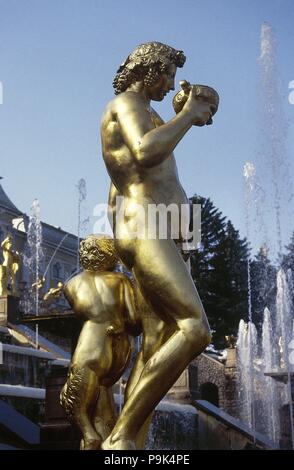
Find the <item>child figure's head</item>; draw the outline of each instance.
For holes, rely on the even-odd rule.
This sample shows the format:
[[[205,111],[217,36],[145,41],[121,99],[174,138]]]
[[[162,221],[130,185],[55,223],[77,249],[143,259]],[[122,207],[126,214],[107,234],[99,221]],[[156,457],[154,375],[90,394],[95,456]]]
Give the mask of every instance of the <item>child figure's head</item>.
[[[114,242],[112,238],[106,236],[94,235],[90,235],[84,240],[80,244],[80,260],[82,265],[85,270],[94,271],[113,271],[118,261],[118,258],[115,251]]]

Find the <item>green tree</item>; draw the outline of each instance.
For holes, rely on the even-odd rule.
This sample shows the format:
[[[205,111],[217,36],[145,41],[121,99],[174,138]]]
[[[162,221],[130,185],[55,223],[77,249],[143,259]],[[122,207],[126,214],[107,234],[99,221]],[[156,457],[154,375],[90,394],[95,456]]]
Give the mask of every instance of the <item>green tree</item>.
[[[282,266],[285,270],[290,269],[292,270],[292,273],[294,273],[294,232],[293,232],[289,245],[288,245],[285,247],[287,251],[286,252],[283,256],[282,261]]]
[[[290,269],[292,271],[293,281],[294,279],[294,231],[291,237],[289,245],[286,246],[286,252],[283,256],[282,259],[282,268],[286,271]],[[292,290],[292,301],[294,305],[294,293]]]
[[[201,243],[198,250],[191,257],[191,273],[201,298],[213,332],[213,343],[216,348],[223,348],[225,343],[224,336],[228,334],[236,334],[240,318],[247,318],[247,272],[248,246],[246,240],[240,238],[239,233],[214,205],[211,200],[196,195],[191,198],[191,202],[195,204],[201,204]]]
[[[257,254],[250,264],[251,282],[251,290],[252,312],[253,320],[258,329],[261,330],[263,319],[263,315],[265,307],[268,307],[272,313],[275,312],[276,288],[276,268],[271,263],[268,257],[268,250],[266,246],[262,246]]]

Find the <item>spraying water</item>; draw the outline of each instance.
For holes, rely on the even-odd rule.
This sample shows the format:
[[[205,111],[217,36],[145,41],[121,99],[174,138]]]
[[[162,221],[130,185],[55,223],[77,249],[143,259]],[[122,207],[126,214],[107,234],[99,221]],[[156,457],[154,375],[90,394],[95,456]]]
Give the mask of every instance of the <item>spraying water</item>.
[[[241,320],[239,327],[237,346],[237,355],[239,386],[239,398],[240,418],[250,426],[253,430],[265,433],[275,444],[279,444],[280,430],[279,411],[284,404],[288,404],[290,411],[290,416],[292,443],[293,446],[293,405],[291,393],[291,374],[292,370],[289,359],[289,345],[292,338],[293,320],[293,308],[290,294],[293,290],[292,275],[290,269],[286,274],[281,268],[277,274],[277,292],[275,310],[276,314],[274,325],[272,325],[269,308],[265,308],[264,313],[261,342],[258,341],[256,329],[252,321],[251,282],[250,263],[248,263],[248,324]],[[250,239],[250,220],[251,194],[254,188],[253,180],[254,174],[254,166],[247,164],[244,170],[247,191],[246,196],[247,235]],[[286,394],[285,387],[276,383],[271,376],[265,375],[274,371],[278,371],[281,367],[287,374]],[[278,344],[281,349],[278,351]]]
[[[259,101],[258,108],[260,112],[260,133],[261,139],[257,163],[248,163],[244,166],[245,188],[247,240],[252,241],[253,230],[252,223],[254,222],[259,235],[263,237],[259,245],[271,246],[280,267],[283,241],[289,220],[293,220],[293,207],[289,206],[293,198],[293,191],[290,166],[285,145],[287,133],[286,121],[284,117],[277,62],[277,44],[273,28],[268,24],[264,23],[261,28],[259,65],[260,71]],[[264,310],[262,333],[255,346],[247,337],[252,319],[251,294],[251,279],[250,266],[248,266],[248,313],[249,327],[240,322],[237,354],[241,380],[246,394],[255,394],[260,406],[256,409],[256,429],[267,434],[274,442],[279,443],[280,425],[278,413],[286,404],[290,408],[292,439],[293,446],[293,410],[291,392],[291,373],[289,355],[293,318],[293,307],[291,303],[290,293],[293,289],[291,276],[278,268],[277,281],[277,295],[275,304],[263,306]],[[247,386],[243,379],[250,356],[255,367],[253,386],[251,377],[247,377]],[[282,382],[277,382],[272,378],[286,373],[288,378],[287,393]],[[248,422],[248,404],[241,403],[241,413]],[[262,186],[257,178],[258,172],[262,177]],[[268,281],[271,289],[270,279],[264,279],[265,285]],[[256,212],[259,222],[253,219]],[[267,233],[272,234],[270,241],[267,237]],[[248,402],[251,403],[251,397],[247,396]],[[270,307],[272,316],[269,309],[264,307]],[[272,221],[274,217],[274,229]]]
[[[80,240],[85,233],[89,222],[89,218],[86,214],[86,202],[87,192],[86,183],[85,179],[81,178],[78,182],[77,186],[78,192],[78,217],[77,236],[78,240],[77,253],[77,268],[76,272],[78,273],[80,269],[79,248]]]
[[[65,234],[64,236],[56,248],[51,257],[44,272],[44,273],[43,277],[45,278],[49,268],[56,254],[63,243],[68,236],[68,234]]]
[[[250,240],[251,238],[251,221],[250,214],[254,205],[253,197],[254,193],[254,178],[256,173],[254,164],[248,161],[244,166],[243,170],[243,174],[245,179],[245,215],[246,221],[247,239]],[[251,324],[252,321],[252,307],[251,284],[251,279],[250,260],[251,248],[249,245],[249,254],[247,263],[248,285],[248,319]]]
[[[240,418],[254,430],[255,430],[254,391],[254,369],[253,360],[256,354],[257,346],[257,334],[255,326],[252,322],[246,323],[241,319],[239,326],[237,345],[238,365],[239,389]]]
[[[39,314],[39,288],[40,274],[43,266],[44,254],[42,248],[42,228],[40,216],[40,205],[38,199],[35,199],[32,203],[27,235],[27,239],[26,252],[24,256],[24,263],[27,267],[29,271],[29,281],[31,285],[34,284],[34,288],[29,289],[28,300],[26,303],[26,313],[34,313],[37,317]],[[36,348],[38,348],[38,323],[36,323]]]
[[[293,375],[294,370],[291,366],[289,359],[289,345],[292,338],[293,310],[289,286],[292,286],[292,278],[290,269],[286,274],[281,268],[277,275],[277,298],[276,302],[277,314],[277,334],[281,333],[281,355],[282,353],[281,363],[287,374],[287,402],[289,403],[291,430],[292,444],[292,448],[294,451],[294,430],[293,407],[291,388],[291,371]]]
[[[293,338],[293,327],[294,315],[291,294],[293,290],[291,271],[284,272],[281,268],[277,274],[277,288],[276,303],[272,307],[275,314],[273,323],[270,310],[265,308],[264,313],[261,338],[256,337],[254,325],[251,340],[249,334],[251,324],[246,325],[242,319],[239,326],[237,346],[237,358],[239,382],[239,402],[240,418],[249,425],[252,426],[252,418],[250,414],[252,407],[252,397],[254,396],[259,407],[255,406],[255,422],[256,430],[265,434],[278,446],[281,437],[281,429],[283,424],[280,420],[280,411],[282,411],[281,420],[287,413],[289,417],[292,446],[294,446],[293,437],[293,402],[291,392],[291,382],[293,382],[294,368],[290,350]],[[281,381],[275,381],[274,377],[282,379],[286,377],[286,384]]]
[[[247,363],[244,366],[247,374],[246,381],[247,379],[250,386],[246,388],[247,392],[247,402],[250,409],[250,413],[247,409],[247,422],[252,427],[254,435],[254,444],[255,442],[255,415],[253,393],[254,395],[253,379],[254,381],[253,372],[253,364],[254,350],[255,344],[251,341],[254,341],[256,330],[254,332],[254,326],[252,316],[252,303],[251,280],[251,248],[249,245],[249,254],[247,262],[248,295],[248,328],[247,330],[242,322],[241,326],[241,330],[240,332],[242,340],[240,340],[244,349]],[[251,240],[251,232],[250,215],[253,205],[254,186],[255,168],[252,162],[247,162],[244,166],[243,173],[245,180],[245,213],[247,232],[247,239]],[[241,364],[242,362],[244,358],[241,358]],[[240,346],[239,349],[241,351]]]
[[[270,377],[263,374],[273,371],[276,368],[278,361],[276,350],[274,347],[274,335],[272,326],[270,310],[266,307],[264,313],[262,331],[261,357],[262,371],[263,373],[261,377],[261,385],[263,389],[269,391],[263,397],[261,418],[263,422],[263,429],[267,436],[271,438],[272,441],[278,444],[280,431],[278,394],[277,383]]]
[[[277,65],[277,43],[274,31],[270,24],[264,23],[261,27],[259,64],[260,68],[260,131],[262,138],[262,143],[261,162],[264,185],[268,194],[266,199],[271,203],[275,214],[276,246],[277,256],[281,255],[283,244],[283,232],[285,232],[287,220],[286,215],[290,218],[292,214],[286,214],[285,209],[290,207],[290,203],[293,199],[293,188],[291,176],[291,170],[285,144],[287,135],[287,127],[282,105],[283,101],[280,86],[280,82]],[[271,219],[267,222],[271,223]]]

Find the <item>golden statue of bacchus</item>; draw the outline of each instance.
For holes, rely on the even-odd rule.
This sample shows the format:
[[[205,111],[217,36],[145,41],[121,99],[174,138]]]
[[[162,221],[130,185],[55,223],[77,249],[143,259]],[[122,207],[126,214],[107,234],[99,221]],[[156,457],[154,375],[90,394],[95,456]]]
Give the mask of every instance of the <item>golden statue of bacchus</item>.
[[[148,219],[148,208],[151,204],[168,206],[173,204],[180,208],[189,203],[186,194],[179,180],[176,162],[173,152],[177,145],[193,125],[200,126],[211,123],[211,116],[215,113],[219,95],[206,86],[191,86],[184,107],[166,124],[150,105],[151,101],[162,101],[167,93],[174,89],[175,76],[178,67],[183,67],[185,60],[183,52],[158,42],[152,42],[138,46],[120,67],[113,83],[116,96],[107,106],[102,119],[101,130],[103,157],[112,182],[109,199],[110,214],[114,216],[118,212],[117,197],[123,198],[123,217],[114,218],[113,226],[116,251],[124,264],[134,275],[140,314],[142,314],[143,344],[127,386],[124,406],[121,414],[110,435],[101,446],[106,450],[118,449],[122,450],[143,448],[145,435],[154,409],[191,361],[207,347],[211,339],[210,330],[202,304],[182,254],[183,231],[175,238],[172,222],[168,222],[166,237],[148,235],[151,223]],[[138,227],[143,229],[137,237]]]

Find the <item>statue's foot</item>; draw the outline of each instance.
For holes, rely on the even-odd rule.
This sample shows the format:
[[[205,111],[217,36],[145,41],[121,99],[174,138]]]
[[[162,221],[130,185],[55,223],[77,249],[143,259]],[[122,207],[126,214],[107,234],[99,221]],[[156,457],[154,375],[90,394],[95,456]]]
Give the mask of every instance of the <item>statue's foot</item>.
[[[106,450],[136,450],[135,442],[129,439],[123,438],[118,438],[113,441],[113,439],[109,436],[102,444],[101,449]]]

